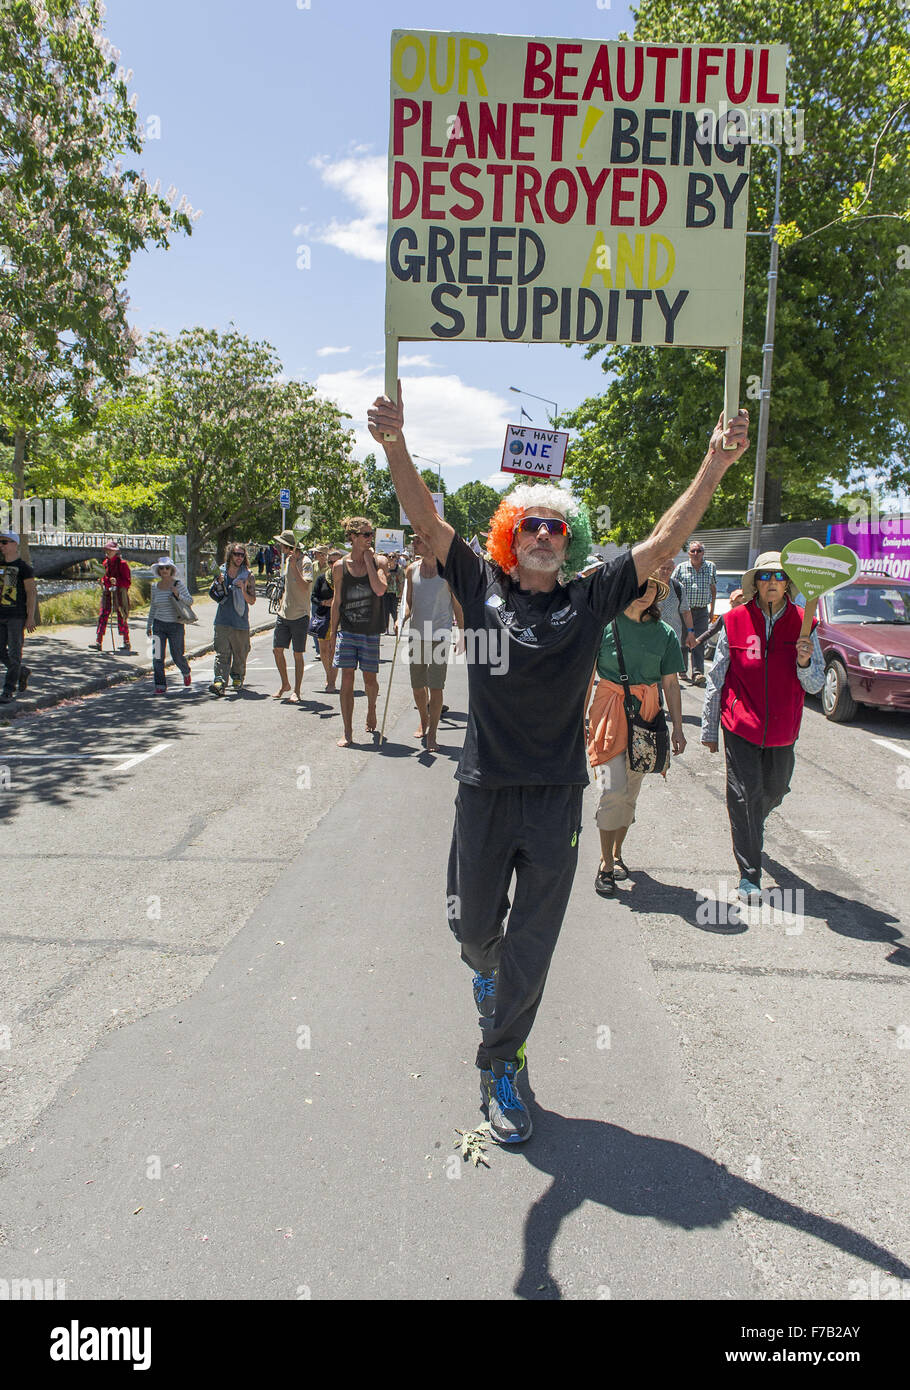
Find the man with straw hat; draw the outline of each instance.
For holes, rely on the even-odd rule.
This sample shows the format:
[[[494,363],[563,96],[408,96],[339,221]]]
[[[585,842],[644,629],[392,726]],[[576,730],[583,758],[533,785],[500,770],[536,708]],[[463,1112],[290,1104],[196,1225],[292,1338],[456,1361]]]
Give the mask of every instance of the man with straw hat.
[[[794,601],[793,583],[782,569],[780,551],[763,553],[742,578],[743,602],[726,613],[708,680],[702,719],[701,742],[714,754],[718,749],[718,721],[723,726],[727,777],[726,797],[735,857],[741,873],[738,895],[745,902],[761,901],[761,861],[765,820],[788,793],[795,762],[795,744],[800,728],[805,693],[819,693],[824,683],[824,661],[814,628],[811,636],[800,637],[804,612]]]
[[[307,638],[309,634],[310,608],[313,579],[313,563],[298,546],[294,530],[287,529],[272,538],[282,557],[282,572],[284,587],[273,636],[273,655],[280,678],[280,688],[273,698],[280,700],[290,692],[286,659],[287,648],[293,644],[295,671],[293,700],[300,702]]]
[[[401,384],[396,403],[382,395],[367,412],[371,434],[384,448],[399,501],[416,532],[423,536],[465,613],[470,711],[457,776],[459,786],[447,884],[448,922],[474,975],[474,992],[483,1038],[477,1055],[482,1099],[494,1138],[503,1144],[522,1143],[531,1134],[531,1118],[515,1083],[524,1062],[524,1045],[537,1014],[574,879],[584,789],[588,782],[583,733],[584,697],[605,626],[639,594],[646,579],[691,534],[727,470],[748,446],[748,415],[743,411],[725,430],[719,422],[695,481],[657,524],[649,539],[580,580],[576,575],[593,545],[589,519],[582,503],[560,486],[525,484],[503,498],[487,532],[487,559],[477,555],[436,512],[431,494],[416,469],[404,442]]]

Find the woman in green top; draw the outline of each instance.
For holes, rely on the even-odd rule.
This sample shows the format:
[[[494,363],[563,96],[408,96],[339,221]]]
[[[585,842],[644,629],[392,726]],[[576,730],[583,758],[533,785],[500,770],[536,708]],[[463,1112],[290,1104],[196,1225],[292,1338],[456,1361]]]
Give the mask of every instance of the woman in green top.
[[[601,896],[615,895],[615,881],[628,878],[628,869],[621,857],[622,842],[635,818],[635,806],[644,775],[629,768],[625,716],[613,624],[605,628],[596,668],[602,682],[591,708],[591,742],[600,739],[599,756],[591,756],[597,767],[597,781],[602,790],[596,818],[601,838],[602,859],[594,887]],[[660,619],[659,602],[667,595],[667,586],[652,576],[644,595],[630,603],[616,619],[629,686],[638,686],[647,703],[645,717],[652,718],[659,705],[658,684],[663,689],[672,724],[671,743],[673,754],[682,753],[687,743],[682,728],[681,697],[678,676],[686,667],[676,633]],[[634,693],[631,700],[636,711],[642,706],[642,700]],[[621,751],[610,753],[618,743]]]

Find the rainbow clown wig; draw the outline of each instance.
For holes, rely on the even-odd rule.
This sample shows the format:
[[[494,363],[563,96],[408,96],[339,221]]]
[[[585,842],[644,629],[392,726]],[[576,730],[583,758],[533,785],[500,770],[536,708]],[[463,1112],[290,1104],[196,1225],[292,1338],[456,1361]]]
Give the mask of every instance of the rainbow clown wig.
[[[590,521],[586,507],[567,491],[552,484],[521,484],[502,500],[490,523],[486,549],[490,559],[506,573],[512,575],[517,569],[517,558],[514,546],[514,526],[526,512],[533,515],[536,508],[551,510],[562,516],[569,525],[571,533],[564,562],[558,573],[559,583],[565,583],[583,568],[593,543]]]

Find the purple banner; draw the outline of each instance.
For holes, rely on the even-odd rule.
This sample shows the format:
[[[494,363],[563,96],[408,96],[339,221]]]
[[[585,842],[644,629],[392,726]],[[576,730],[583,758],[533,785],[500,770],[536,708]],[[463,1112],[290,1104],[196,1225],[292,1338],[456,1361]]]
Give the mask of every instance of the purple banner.
[[[910,517],[873,517],[872,521],[853,518],[846,522],[829,524],[827,544],[838,543],[849,547],[855,551],[860,561],[860,573],[884,575],[896,579],[910,579]]]

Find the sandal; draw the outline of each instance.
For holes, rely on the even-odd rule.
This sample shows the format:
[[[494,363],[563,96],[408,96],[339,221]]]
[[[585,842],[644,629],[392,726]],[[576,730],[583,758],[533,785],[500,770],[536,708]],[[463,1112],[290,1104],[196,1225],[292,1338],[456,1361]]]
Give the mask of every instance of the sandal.
[[[629,870],[620,856],[614,855],[614,865],[613,876],[616,881],[623,881],[629,878]]]
[[[595,879],[595,890],[597,894],[603,897],[613,897],[616,893],[614,875],[614,870],[608,871],[602,867],[599,869]]]

